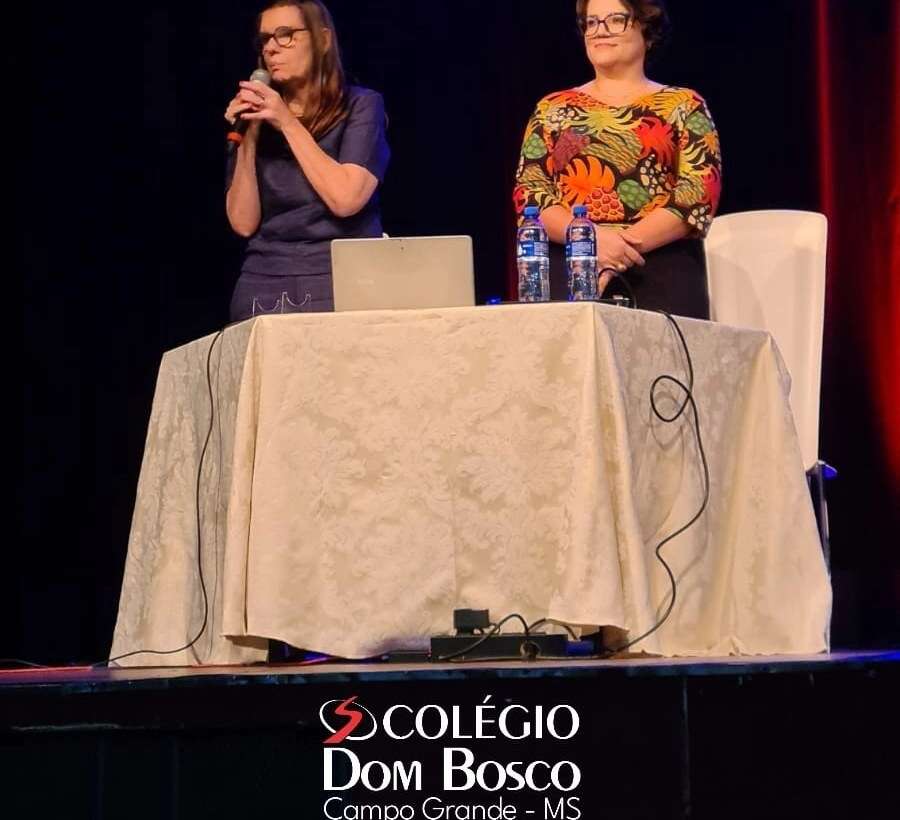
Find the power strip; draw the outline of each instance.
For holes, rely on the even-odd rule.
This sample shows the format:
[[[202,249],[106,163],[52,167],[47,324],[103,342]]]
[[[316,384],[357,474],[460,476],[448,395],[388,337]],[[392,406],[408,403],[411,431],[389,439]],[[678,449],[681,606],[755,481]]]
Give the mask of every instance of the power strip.
[[[476,660],[480,658],[532,660],[536,658],[558,658],[562,659],[567,657],[567,640],[565,635],[536,633],[527,636],[523,633],[505,633],[492,636],[484,640],[479,635],[439,635],[431,637],[431,662],[440,662],[442,658],[452,655],[459,660]],[[470,651],[463,651],[470,647]]]

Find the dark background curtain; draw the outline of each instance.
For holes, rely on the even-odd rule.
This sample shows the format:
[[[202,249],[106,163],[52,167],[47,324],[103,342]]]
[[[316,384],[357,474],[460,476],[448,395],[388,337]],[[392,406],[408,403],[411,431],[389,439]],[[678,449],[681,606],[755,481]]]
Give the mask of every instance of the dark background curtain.
[[[118,4],[107,11],[85,4],[36,4],[23,27],[9,30],[17,45],[7,108],[7,164],[15,181],[13,232],[20,255],[6,279],[23,282],[24,390],[22,474],[16,488],[21,511],[21,538],[8,544],[13,611],[0,632],[0,653],[51,663],[102,659],[111,638],[146,427],[161,353],[223,326],[242,251],[223,218],[223,110],[237,82],[254,68],[250,43],[257,6],[235,0],[213,2]],[[898,4],[889,0],[760,0],[746,4],[671,0],[676,38],[651,75],[662,81],[694,87],[706,97],[721,131],[725,160],[723,212],[767,208],[825,210],[832,234],[824,374],[821,454],[842,473],[829,487],[836,591],[835,642],[841,646],[886,644],[897,638],[900,591],[897,526],[900,426],[896,409],[900,313],[898,302]],[[466,0],[331,0],[351,77],[386,95],[394,160],[383,193],[385,228],[393,235],[468,233],[474,237],[478,299],[508,293],[513,230],[510,191],[522,131],[534,104],[543,94],[584,82],[590,75],[574,25],[573,2]]]

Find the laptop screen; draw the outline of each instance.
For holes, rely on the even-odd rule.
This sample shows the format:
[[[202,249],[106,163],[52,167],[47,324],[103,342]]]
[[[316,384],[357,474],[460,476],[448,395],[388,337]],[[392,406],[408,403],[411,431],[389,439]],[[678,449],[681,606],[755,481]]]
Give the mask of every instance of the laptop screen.
[[[468,236],[437,236],[333,240],[331,247],[335,311],[453,307],[474,306],[475,299],[472,239]]]

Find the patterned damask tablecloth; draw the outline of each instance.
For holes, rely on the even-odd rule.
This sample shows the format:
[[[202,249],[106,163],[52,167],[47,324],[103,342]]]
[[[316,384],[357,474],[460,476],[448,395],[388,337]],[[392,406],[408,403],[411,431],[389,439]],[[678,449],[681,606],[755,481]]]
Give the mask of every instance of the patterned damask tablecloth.
[[[166,353],[161,365],[139,482],[112,656],[140,649],[170,650],[189,643],[203,623],[204,605],[197,564],[197,475],[211,417],[207,370],[209,356],[214,415],[200,475],[200,550],[209,606],[208,628],[191,649],[164,656],[143,653],[123,660],[122,665],[226,664],[265,660],[268,638],[343,657],[368,657],[396,648],[426,647],[429,635],[450,631],[454,607],[489,608],[495,618],[511,612],[583,625],[611,625],[637,636],[653,626],[671,594],[668,576],[653,554],[657,543],[691,519],[703,501],[703,478],[690,410],[669,425],[652,414],[649,391],[656,376],[669,373],[686,381],[686,361],[675,330],[661,314],[578,303],[260,317]],[[693,361],[697,402],[711,479],[709,507],[698,522],[664,548],[678,582],[677,603],[667,623],[635,648],[665,656],[806,653],[827,649],[831,594],[788,402],[789,381],[776,346],[766,333],[679,318]],[[666,383],[658,389],[659,408],[669,413],[684,397]]]

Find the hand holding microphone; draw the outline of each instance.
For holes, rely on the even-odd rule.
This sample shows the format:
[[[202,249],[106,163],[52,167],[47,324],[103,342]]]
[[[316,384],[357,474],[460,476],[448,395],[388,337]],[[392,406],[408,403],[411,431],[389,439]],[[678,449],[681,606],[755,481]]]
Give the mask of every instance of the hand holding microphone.
[[[261,88],[253,84],[259,84],[268,87],[271,81],[270,73],[262,69],[257,69],[252,74],[249,82],[242,82],[238,93],[228,106],[225,113],[225,119],[231,126],[227,136],[229,151],[234,151],[241,142],[253,119],[242,116],[259,110],[266,100]]]

